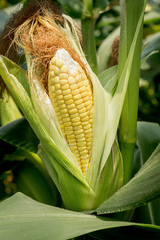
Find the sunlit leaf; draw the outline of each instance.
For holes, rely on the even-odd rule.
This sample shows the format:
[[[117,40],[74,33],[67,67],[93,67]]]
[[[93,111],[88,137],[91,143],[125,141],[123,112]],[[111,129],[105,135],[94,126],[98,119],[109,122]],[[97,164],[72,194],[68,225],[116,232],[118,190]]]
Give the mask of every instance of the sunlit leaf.
[[[66,210],[42,204],[35,201],[21,194],[17,194],[10,198],[0,203],[0,238],[4,240],[16,239],[17,240],[27,239],[28,240],[36,240],[34,239],[42,240],[46,239],[51,240],[51,239],[62,240],[69,239],[89,233],[104,229],[119,229],[130,226],[133,226],[133,229],[139,229],[137,235],[141,236],[144,231],[150,234],[151,238],[155,236],[158,238],[160,235],[160,227],[153,225],[130,223],[132,222],[126,222],[116,221],[109,218],[103,218],[76,212]]]
[[[107,200],[97,209],[97,213],[100,214],[115,212],[119,212],[129,210],[145,204],[145,203],[150,201],[160,194],[160,176],[159,172],[160,166],[160,145],[159,145],[151,156],[132,180],[125,185],[118,191]]]

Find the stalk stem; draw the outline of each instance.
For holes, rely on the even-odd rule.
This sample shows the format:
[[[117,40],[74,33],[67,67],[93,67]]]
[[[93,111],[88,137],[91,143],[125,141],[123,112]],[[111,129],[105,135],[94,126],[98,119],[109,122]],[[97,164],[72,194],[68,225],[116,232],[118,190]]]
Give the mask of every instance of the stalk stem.
[[[95,25],[95,19],[92,19],[92,17],[89,17],[81,20],[82,26],[82,31],[83,45],[85,54],[88,61],[93,71],[97,74],[98,74],[97,58],[96,55],[96,45],[94,33]]]
[[[139,93],[139,83],[140,67],[141,55],[142,33],[143,26],[142,24],[140,33],[136,44],[136,48],[133,61],[131,73],[130,75],[128,87],[125,99],[121,117],[119,131],[119,138],[120,146],[124,164],[124,184],[130,180],[132,174],[133,162],[133,158],[136,140],[137,126],[138,99]],[[144,4],[146,4],[146,0],[121,0],[121,7],[122,11],[121,22],[122,22],[120,47],[119,52],[119,64],[118,69],[119,73],[122,71],[124,64],[127,59],[128,55],[133,39],[138,22],[140,16],[143,10]]]

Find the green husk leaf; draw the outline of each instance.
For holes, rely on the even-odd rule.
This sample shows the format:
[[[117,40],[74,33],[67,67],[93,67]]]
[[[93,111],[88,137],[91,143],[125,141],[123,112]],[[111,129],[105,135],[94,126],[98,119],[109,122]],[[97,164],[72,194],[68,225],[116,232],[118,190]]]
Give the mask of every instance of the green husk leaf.
[[[117,66],[112,66],[114,67],[111,67],[107,69],[98,75],[99,80],[106,91],[110,93],[111,95],[111,97],[114,93],[116,89],[118,83],[117,72]]]
[[[0,101],[0,122],[1,126],[5,125],[13,121],[22,117],[22,114],[20,112],[13,99],[11,96],[12,95],[7,94],[7,92],[5,92],[3,93],[3,97]]]
[[[67,16],[64,16],[67,20],[65,24],[67,31],[67,35],[71,40],[72,44],[78,52],[88,71],[92,82],[93,88],[94,103],[93,120],[93,140],[92,147],[91,160],[89,168],[87,175],[87,180],[92,189],[96,192],[99,197],[96,197],[96,201],[101,202],[108,197],[110,187],[108,186],[109,189],[107,189],[106,184],[103,183],[109,180],[103,180],[106,179],[104,175],[108,176],[110,171],[109,166],[119,166],[119,172],[121,172],[121,177],[123,174],[121,170],[122,168],[122,161],[118,160],[122,157],[116,158],[112,156],[109,157],[113,143],[114,142],[110,143],[110,148],[107,156],[104,149],[107,144],[106,140],[108,132],[108,118],[109,100],[111,99],[111,95],[109,91],[113,92],[112,87],[114,86],[110,83],[106,85],[107,93],[102,86],[98,78],[91,69],[84,56],[75,27],[72,19]],[[112,172],[111,182],[115,178],[114,173]],[[100,197],[100,189],[104,188],[101,192],[103,191],[104,195],[103,196],[102,192]],[[101,167],[102,161],[104,161],[103,169]],[[117,184],[115,181],[115,186],[119,187]],[[69,27],[68,22],[70,23],[71,27]],[[106,73],[104,77],[105,79],[107,74]],[[116,77],[114,83],[117,81]],[[121,183],[123,181],[118,181]],[[73,34],[72,36],[71,31]],[[102,187],[103,184],[105,185]],[[104,80],[101,81],[104,82]],[[120,154],[120,152],[117,153]],[[106,78],[105,81],[106,83]]]
[[[42,159],[48,170],[48,164],[47,162],[49,158],[49,162],[50,168],[49,172],[54,180],[56,175],[58,180],[56,181],[58,190],[61,192],[63,198],[63,187],[67,182],[73,199],[73,189],[78,190],[74,192],[76,200],[77,199],[80,199],[74,204],[80,204],[75,208],[80,210],[83,204],[84,210],[86,205],[85,202],[88,196],[94,195],[94,193],[88,184],[84,176],[76,165],[69,160],[69,157],[73,155],[70,151],[67,156],[68,147],[62,137],[61,145],[58,146],[57,134],[60,140],[61,135],[57,133],[57,128],[51,135],[48,129],[44,125],[45,120],[43,119],[45,115],[41,110],[40,113],[36,112],[35,107],[36,102],[38,108],[40,103],[38,97],[36,100],[37,94],[30,93],[28,85],[28,80],[23,70],[11,61],[4,57],[0,57],[1,68],[0,72],[11,93],[14,97],[16,101],[17,105],[19,105],[31,126],[34,130],[37,136],[41,142],[41,149],[39,152]],[[71,201],[68,208],[74,207]],[[65,196],[65,199],[69,199],[68,192]],[[85,200],[84,202],[79,203],[81,198]],[[34,102],[34,105],[31,100],[31,96],[32,96]],[[35,91],[34,87],[31,91]],[[83,197],[84,194],[87,197]],[[79,198],[80,194],[82,197]],[[42,109],[44,106],[42,104]],[[55,127],[54,125],[51,127]],[[46,121],[47,123],[47,116]]]
[[[43,124],[44,118],[42,121],[41,119],[38,115],[31,100],[31,95],[29,89],[28,83],[28,79],[24,71],[17,65],[1,55],[0,60],[1,65],[0,72],[4,80],[15,100],[17,104],[21,109],[37,136],[43,144],[43,145],[47,145],[47,150],[50,152],[54,151],[54,152],[61,164],[69,170],[72,174],[77,176],[79,178],[87,185],[88,185],[83,175],[76,167],[72,162],[68,161],[66,154],[65,156],[66,151],[66,147],[68,150],[68,146],[62,140],[61,147],[62,148],[58,148],[57,144],[56,133],[57,132],[53,133],[54,140],[50,136],[50,132],[48,132],[46,128]],[[73,155],[71,152],[69,153]],[[64,143],[64,148],[63,146]]]

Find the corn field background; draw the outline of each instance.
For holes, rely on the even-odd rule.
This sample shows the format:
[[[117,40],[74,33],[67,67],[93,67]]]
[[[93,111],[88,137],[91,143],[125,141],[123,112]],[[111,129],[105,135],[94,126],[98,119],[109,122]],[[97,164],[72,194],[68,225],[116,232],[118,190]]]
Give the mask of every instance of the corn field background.
[[[19,0],[0,0],[0,44],[0,74],[2,79],[0,88],[1,92],[0,107],[0,238],[5,240],[14,239],[42,240],[79,239],[88,240],[97,239],[124,240],[137,239],[160,240],[160,109],[160,0],[125,0],[70,0],[56,0],[58,5],[63,13],[63,24],[58,19],[45,23],[45,16],[51,16],[44,13],[42,9],[48,1]],[[82,68],[93,86],[93,109],[96,113],[93,117],[93,147],[88,170],[80,170],[62,135],[55,113],[51,108],[46,109],[49,94],[52,90],[44,89],[37,81],[39,76],[34,68],[34,55],[25,48],[21,39],[14,49],[17,53],[12,56],[12,42],[6,46],[7,42],[13,32],[17,30],[20,24],[13,30],[12,25],[8,27],[4,35],[5,23],[15,14],[14,24],[19,21],[21,15],[16,15],[17,10],[25,13],[27,4],[40,6],[41,10],[37,8],[40,13],[31,18],[40,19],[36,26],[44,21],[46,27],[49,22],[53,28],[56,21],[56,29],[60,29],[69,40],[72,47],[80,56]],[[79,37],[74,26],[73,19],[78,27]],[[55,4],[53,0],[48,4]],[[4,82],[8,90],[4,89]]]

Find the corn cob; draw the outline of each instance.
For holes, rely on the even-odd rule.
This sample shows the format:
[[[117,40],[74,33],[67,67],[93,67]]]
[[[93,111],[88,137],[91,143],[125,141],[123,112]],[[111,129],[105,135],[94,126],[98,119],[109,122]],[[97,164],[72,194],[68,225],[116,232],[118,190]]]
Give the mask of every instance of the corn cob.
[[[83,173],[84,176],[89,166],[92,145],[92,141],[93,105],[93,97],[92,88],[90,80],[86,76],[84,70],[80,67],[79,63],[73,60],[69,53],[63,49],[59,49],[56,53],[52,59],[51,59],[49,68],[48,87],[49,95],[57,116],[62,132],[72,152],[76,158]]]

